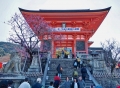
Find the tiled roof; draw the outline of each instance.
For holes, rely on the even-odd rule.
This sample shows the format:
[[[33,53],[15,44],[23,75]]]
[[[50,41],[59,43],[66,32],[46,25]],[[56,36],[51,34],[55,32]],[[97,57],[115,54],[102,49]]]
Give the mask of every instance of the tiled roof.
[[[38,10],[27,10],[20,8],[19,9],[20,11],[31,12],[94,12],[107,11],[108,9],[108,11],[112,8],[110,7],[102,9],[95,10],[85,9],[70,10],[40,10],[42,9]]]

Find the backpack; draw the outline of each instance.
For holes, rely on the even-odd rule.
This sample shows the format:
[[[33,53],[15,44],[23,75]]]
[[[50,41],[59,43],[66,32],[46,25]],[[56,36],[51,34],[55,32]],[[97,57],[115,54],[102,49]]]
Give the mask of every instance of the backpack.
[[[80,58],[78,58],[77,61],[80,62]]]
[[[77,66],[77,62],[75,60],[74,65],[75,66]]]
[[[76,71],[74,71],[74,76],[78,76],[78,72]]]

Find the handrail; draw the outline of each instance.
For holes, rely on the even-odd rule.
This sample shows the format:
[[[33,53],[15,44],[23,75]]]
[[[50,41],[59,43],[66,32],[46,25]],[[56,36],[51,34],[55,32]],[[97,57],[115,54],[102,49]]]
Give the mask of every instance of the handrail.
[[[89,76],[90,80],[92,80],[95,85],[95,86],[99,86],[101,85],[97,82],[88,69],[89,68],[86,68],[87,72],[87,73]]]
[[[42,82],[42,84],[44,87],[45,88],[46,77],[47,75],[48,67],[49,61],[51,57],[51,55],[49,51],[48,53],[47,60],[45,68],[43,77]]]
[[[65,80],[60,86],[59,88],[60,88],[65,84]]]

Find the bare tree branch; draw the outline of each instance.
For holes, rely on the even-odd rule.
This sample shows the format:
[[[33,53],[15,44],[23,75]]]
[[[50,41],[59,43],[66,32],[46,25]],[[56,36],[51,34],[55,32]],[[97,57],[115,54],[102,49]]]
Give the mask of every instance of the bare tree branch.
[[[35,47],[37,47],[36,45],[40,42],[38,41],[42,41],[43,40],[39,40],[38,37],[40,36],[49,35],[47,34],[51,35],[52,33],[52,31],[50,31],[50,28],[48,24],[39,16],[34,15],[30,15],[30,17],[28,23],[24,20],[22,16],[22,15],[15,14],[8,22],[8,23],[11,27],[10,35],[9,40],[10,41],[14,43],[20,44],[23,48],[24,47],[25,50],[24,51],[28,53],[31,59],[32,59],[32,53]],[[33,25],[28,25],[29,22],[31,24]]]
[[[104,59],[105,57],[105,62],[108,63],[110,63],[111,66],[112,64],[111,69],[111,73],[112,73],[115,67],[117,62],[118,62],[118,60],[120,57],[120,45],[115,39],[109,40],[111,39],[107,40],[103,43],[101,43],[101,45],[103,48],[105,52],[104,56],[105,55]]]

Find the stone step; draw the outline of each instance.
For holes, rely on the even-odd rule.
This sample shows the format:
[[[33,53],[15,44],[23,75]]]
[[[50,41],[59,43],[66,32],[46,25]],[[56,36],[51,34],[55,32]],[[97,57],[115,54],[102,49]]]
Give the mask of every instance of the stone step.
[[[69,79],[72,79],[72,76],[67,76],[65,75],[60,78],[62,79],[66,79],[66,77],[69,77]],[[53,79],[54,79],[54,76],[48,76],[48,78]],[[89,77],[84,78],[87,80],[89,80]],[[78,75],[78,77],[79,77],[79,76]]]
[[[91,85],[86,85],[85,83],[85,88],[90,88]],[[45,88],[48,88],[49,86],[49,84],[46,84]],[[62,87],[61,86],[61,88],[62,88]],[[63,86],[63,88],[64,88],[64,87]]]
[[[28,72],[39,72],[39,69],[33,68],[29,69],[28,68]]]
[[[54,80],[54,76],[55,76],[57,72],[56,69],[58,65],[58,64],[62,64],[61,65],[63,69],[63,70],[61,81],[61,85],[64,81],[65,82],[67,75],[71,81],[72,80],[72,76],[74,69],[73,64],[74,60],[70,59],[51,59],[49,66],[49,71],[48,69],[47,75],[49,76],[48,79],[47,81],[46,79],[46,87],[44,88],[48,88],[50,82]],[[90,85],[94,83],[93,82],[89,80],[89,76],[87,75],[85,80],[86,86],[86,88],[90,88]],[[81,69],[80,68],[78,69],[77,70],[79,74],[80,77],[81,75]]]

